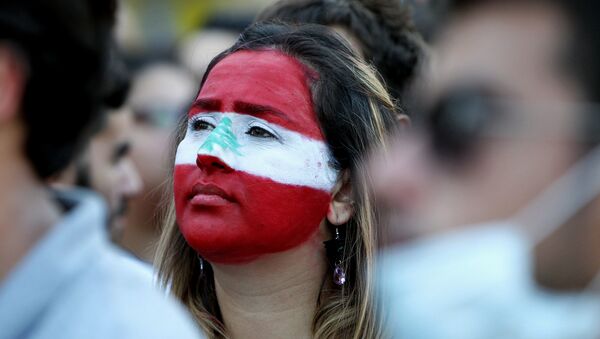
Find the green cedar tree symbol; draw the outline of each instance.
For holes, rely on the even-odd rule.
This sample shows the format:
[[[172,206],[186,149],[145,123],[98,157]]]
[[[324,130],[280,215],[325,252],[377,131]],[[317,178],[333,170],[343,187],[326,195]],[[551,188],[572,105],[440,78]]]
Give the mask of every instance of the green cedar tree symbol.
[[[241,154],[238,149],[240,146],[235,135],[232,130],[232,120],[228,117],[223,117],[220,122],[217,126],[210,134],[205,141],[201,146],[199,150],[206,150],[209,152],[213,152],[215,144],[219,146],[224,150],[228,149],[236,155],[241,156]]]

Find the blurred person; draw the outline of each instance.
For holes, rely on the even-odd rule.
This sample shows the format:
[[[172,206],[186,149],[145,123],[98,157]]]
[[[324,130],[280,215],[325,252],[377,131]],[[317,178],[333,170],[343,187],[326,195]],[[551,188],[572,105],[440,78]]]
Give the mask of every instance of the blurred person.
[[[105,200],[108,206],[108,224],[109,232],[113,241],[119,241],[124,229],[124,219],[127,208],[128,201],[140,193],[142,187],[139,173],[131,158],[131,142],[130,133],[133,126],[131,111],[126,107],[122,107],[129,91],[129,76],[125,66],[117,54],[116,49],[112,49],[110,55],[110,60],[108,68],[110,75],[107,83],[103,102],[105,108],[108,112],[100,127],[100,131],[96,133],[84,151],[76,157],[72,164],[59,174],[49,181],[54,185],[62,185],[77,186],[91,189],[99,193]]]
[[[403,2],[395,0],[281,0],[263,10],[257,17],[257,21],[280,21],[298,24],[308,23],[325,25],[333,28],[351,43],[355,50],[370,63],[373,64],[382,77],[389,93],[402,104],[402,96],[413,80],[417,72],[418,66],[424,54],[424,45],[419,34],[413,26],[409,9]]]
[[[121,126],[132,146],[129,149],[127,160],[131,159],[141,179],[141,191],[128,201],[124,225],[118,240],[119,244],[146,262],[152,262],[160,233],[160,216],[158,212],[163,202],[164,184],[168,175],[169,162],[168,151],[172,134],[177,122],[185,113],[197,87],[193,77],[180,65],[164,62],[150,64],[143,68],[133,77],[129,96],[123,109],[133,113],[133,122],[126,121],[127,127]],[[131,113],[127,113],[127,120]]]
[[[106,201],[108,208],[108,227],[110,235],[113,241],[120,241],[125,228],[124,219],[129,200],[139,195],[143,188],[138,170],[132,160],[131,155],[132,144],[130,138],[130,132],[133,126],[132,113],[126,108],[109,110],[106,120],[100,131],[92,139],[87,147],[66,170],[62,172],[60,176],[50,181],[55,185],[62,185],[77,186],[92,189],[101,195]]]
[[[6,0],[0,3],[0,167],[1,192],[0,198],[0,338],[163,338],[168,337],[197,338],[198,334],[190,319],[180,307],[154,288],[149,273],[111,246],[106,236],[104,203],[92,193],[76,189],[52,190],[44,182],[64,169],[89,139],[92,132],[98,127],[103,96],[102,84],[106,79],[106,58],[116,3],[112,1],[48,1]]]
[[[397,338],[599,338],[600,298],[595,286],[588,287],[600,270],[598,207],[599,180],[598,134],[600,123],[598,106],[600,74],[597,61],[600,56],[597,20],[598,4],[587,1],[454,1],[451,13],[433,47],[433,63],[420,95],[424,133],[402,138],[390,155],[398,159],[385,158],[371,165],[379,197],[399,212],[395,233],[400,243],[385,256],[385,271],[392,275],[381,284],[392,302],[391,325]],[[397,165],[406,166],[397,178],[394,174]]]
[[[110,230],[113,240],[119,241],[124,231],[125,214],[130,200],[138,196],[143,188],[137,167],[133,162],[131,153],[135,146],[132,142],[130,132],[133,127],[132,114],[127,108],[109,113],[106,126],[102,131],[93,138],[90,144],[87,159],[83,159],[78,162],[80,179],[79,183],[98,192],[106,199],[110,211],[109,216]]]
[[[157,255],[160,281],[187,306],[211,338],[379,338],[384,336],[378,298],[373,294],[378,217],[369,189],[361,177],[362,160],[368,149],[381,144],[388,134],[396,129],[399,120],[406,124],[406,117],[398,118],[392,100],[369,67],[358,59],[343,39],[324,26],[294,26],[255,24],[242,33],[238,41],[211,61],[187,118],[180,123],[173,163],[173,185],[170,205]]]

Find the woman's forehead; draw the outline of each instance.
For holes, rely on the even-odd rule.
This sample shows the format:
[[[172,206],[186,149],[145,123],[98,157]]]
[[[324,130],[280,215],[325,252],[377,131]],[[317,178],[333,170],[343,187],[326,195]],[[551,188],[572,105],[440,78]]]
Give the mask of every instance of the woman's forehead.
[[[264,50],[260,51],[238,51],[224,58],[211,70],[196,100],[210,100],[219,101],[221,111],[235,111],[236,103],[242,102],[249,103],[259,106],[272,107],[286,115],[290,122],[303,126],[309,127],[311,136],[321,135],[314,109],[305,66],[296,59],[276,50]]]

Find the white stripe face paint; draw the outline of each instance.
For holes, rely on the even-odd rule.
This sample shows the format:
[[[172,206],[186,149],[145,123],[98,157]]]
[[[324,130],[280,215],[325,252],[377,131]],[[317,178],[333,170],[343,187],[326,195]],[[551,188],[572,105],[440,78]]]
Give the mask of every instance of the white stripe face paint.
[[[196,165],[197,155],[211,155],[219,158],[232,168],[255,176],[267,178],[279,183],[300,186],[305,186],[330,192],[334,186],[339,172],[334,169],[330,152],[326,142],[309,138],[299,133],[251,115],[226,112],[197,113],[190,118],[185,138],[180,142],[177,151],[175,165]]]

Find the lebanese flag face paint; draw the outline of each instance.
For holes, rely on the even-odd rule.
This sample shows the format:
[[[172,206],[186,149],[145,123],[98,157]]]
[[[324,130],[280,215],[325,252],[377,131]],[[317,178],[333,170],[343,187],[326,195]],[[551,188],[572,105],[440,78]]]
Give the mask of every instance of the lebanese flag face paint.
[[[190,112],[187,133],[177,149],[174,184],[177,221],[186,240],[198,253],[211,262],[231,264],[248,262],[266,254],[284,251],[302,244],[314,235],[327,212],[332,190],[338,174],[332,166],[332,159],[317,122],[303,66],[295,59],[275,51],[239,51],[225,58],[213,68]]]

